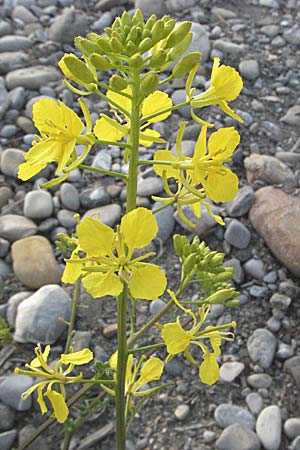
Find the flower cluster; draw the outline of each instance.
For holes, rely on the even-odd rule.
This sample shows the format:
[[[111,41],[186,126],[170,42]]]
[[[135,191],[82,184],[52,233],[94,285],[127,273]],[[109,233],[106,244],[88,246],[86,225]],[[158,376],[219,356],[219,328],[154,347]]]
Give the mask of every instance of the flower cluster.
[[[35,377],[42,380],[35,384],[22,394],[23,401],[34,392],[37,391],[37,400],[42,414],[45,414],[48,410],[44,397],[48,399],[53,409],[53,414],[57,421],[61,423],[66,422],[69,412],[69,410],[65,400],[66,396],[64,385],[79,382],[82,378],[82,374],[75,376],[69,376],[75,366],[83,365],[89,363],[93,358],[93,354],[90,350],[86,348],[80,351],[67,354],[61,354],[59,359],[54,365],[52,369],[47,362],[50,351],[50,345],[46,346],[43,352],[39,343],[35,349],[36,356],[26,367],[30,370],[25,370],[16,368],[14,373]],[[60,392],[54,389],[55,384],[58,386]]]
[[[141,249],[147,246],[154,238],[158,230],[157,222],[152,213],[145,208],[138,208],[123,216],[121,223],[116,232],[108,226],[92,218],[86,218],[77,226],[78,245],[67,262],[62,281],[66,283],[73,283],[82,275],[82,282],[87,291],[94,297],[102,297],[107,295],[118,296],[123,292],[124,285],[127,284],[132,297],[137,298],[151,300],[155,299],[163,293],[166,287],[166,278],[162,269],[154,264],[142,262],[154,253],[147,253],[134,259],[133,255],[134,249]],[[85,256],[81,257],[83,251]]]

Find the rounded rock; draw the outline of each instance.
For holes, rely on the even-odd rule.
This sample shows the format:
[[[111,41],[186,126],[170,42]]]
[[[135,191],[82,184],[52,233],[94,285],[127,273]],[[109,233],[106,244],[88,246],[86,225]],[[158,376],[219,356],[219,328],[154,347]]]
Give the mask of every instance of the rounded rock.
[[[257,434],[266,450],[279,450],[281,442],[282,424],[281,411],[277,405],[272,405],[263,409],[259,415],[257,421],[256,426],[256,430]]]
[[[253,415],[246,409],[239,406],[234,405],[230,404],[220,404],[216,409],[214,413],[215,420],[221,428],[226,428],[229,426],[237,423],[244,426],[250,430],[254,430],[255,426],[255,419]]]
[[[249,338],[247,342],[247,348],[249,355],[251,359],[254,363],[258,363],[263,369],[267,369],[271,366],[275,353],[277,346],[277,340],[275,336],[267,329],[260,328],[255,330],[253,334]]]
[[[80,204],[79,195],[77,190],[72,184],[68,183],[63,183],[60,188],[60,196],[62,204],[65,208],[70,210],[77,211],[78,211]]]
[[[257,60],[252,59],[248,59],[240,62],[239,66],[239,70],[242,77],[248,80],[255,80],[259,75],[259,65]]]
[[[219,438],[216,442],[216,449],[221,450],[260,450],[261,446],[260,442],[256,434],[243,425],[237,423],[231,425],[224,430]]]
[[[23,212],[24,216],[33,219],[40,220],[45,219],[51,217],[53,210],[53,202],[52,197],[50,193],[46,191],[42,191],[38,190],[39,191],[32,191],[27,193],[25,197],[24,202]]]
[[[243,249],[247,248],[250,242],[251,236],[250,232],[242,223],[235,219],[229,223],[229,224],[225,232],[225,240],[235,247],[239,249]]]
[[[178,406],[175,411],[175,415],[176,419],[180,421],[184,421],[188,416],[190,412],[190,408],[189,405],[183,404],[182,404]]]
[[[300,436],[300,417],[293,417],[295,418],[290,418],[285,421],[284,426],[284,431],[287,437],[292,440],[299,436]]]

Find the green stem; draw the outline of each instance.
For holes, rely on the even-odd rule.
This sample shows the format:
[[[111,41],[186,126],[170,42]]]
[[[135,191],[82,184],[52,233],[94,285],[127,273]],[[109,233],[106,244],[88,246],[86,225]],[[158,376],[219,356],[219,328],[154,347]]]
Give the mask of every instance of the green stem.
[[[94,92],[98,95],[98,96],[107,101],[108,105],[109,104],[120,111],[121,112],[127,117],[130,118],[130,113],[117,103],[110,99],[104,94],[100,91],[98,90]]]
[[[125,180],[128,178],[126,174],[122,174],[118,172],[97,168],[90,166],[82,164],[81,165],[80,163],[79,168],[90,171],[99,173],[110,176],[118,178]]]
[[[155,344],[139,347],[131,349],[128,350],[128,353],[131,354],[142,352],[146,351],[151,350],[157,349],[166,345],[163,343],[158,343],[156,344]]]
[[[163,210],[175,203],[176,203],[176,199],[172,199],[171,201],[153,210],[152,209],[152,214],[154,214],[158,213],[158,212]]]
[[[189,105],[190,103],[190,101],[186,101],[165,109],[143,117],[141,121],[141,125],[156,117],[160,116],[166,113]]]
[[[74,286],[71,309],[71,315],[68,330],[67,338],[65,346],[64,353],[68,353],[70,349],[71,341],[75,323],[77,307],[78,305],[79,292],[80,290],[81,278],[79,278],[76,282]]]
[[[131,145],[127,143],[123,142],[110,141],[99,139],[94,139],[93,143],[102,144],[106,145],[117,146],[127,148],[131,148]]]
[[[139,160],[138,163],[138,165],[163,165],[172,166],[174,163],[174,161],[169,161],[151,160]]]
[[[126,308],[128,288],[124,284],[124,290],[117,299],[117,314],[118,332],[117,365],[117,376],[115,394],[116,424],[116,428],[117,450],[126,450],[126,425],[125,410],[126,406],[125,401],[125,384],[127,361],[127,350],[126,327]]]

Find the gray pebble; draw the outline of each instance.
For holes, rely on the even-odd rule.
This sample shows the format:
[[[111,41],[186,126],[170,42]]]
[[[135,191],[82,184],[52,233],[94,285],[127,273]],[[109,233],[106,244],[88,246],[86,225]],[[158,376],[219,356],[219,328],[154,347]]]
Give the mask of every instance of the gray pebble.
[[[151,177],[143,178],[138,180],[137,191],[137,195],[142,196],[148,196],[155,195],[160,193],[164,190],[161,178],[159,177],[153,176],[149,176]]]
[[[50,193],[46,191],[31,191],[26,194],[24,201],[23,213],[25,217],[27,217],[31,219],[35,219],[39,220],[47,218],[52,216],[53,210],[53,202],[52,197]]]
[[[252,258],[245,263],[243,267],[247,275],[256,279],[260,280],[264,277],[266,272],[264,264],[262,260],[254,258]]]
[[[0,52],[12,52],[21,50],[25,50],[31,48],[33,44],[33,41],[27,37],[23,36],[13,35],[7,35],[0,38]]]
[[[271,376],[267,374],[261,373],[257,374],[252,374],[247,377],[247,383],[252,387],[257,389],[262,388],[269,388],[272,384],[273,381]]]
[[[101,222],[109,226],[113,226],[120,219],[121,215],[121,209],[120,205],[116,204],[110,204],[112,205],[108,205],[95,208],[89,210],[84,214],[83,218],[88,217],[92,217],[96,218]]]
[[[246,409],[239,406],[234,405],[225,403],[218,406],[214,412],[214,416],[216,421],[221,428],[225,428],[229,426],[237,423],[244,426],[252,431],[255,427],[255,419],[253,415]]]
[[[0,277],[5,278],[12,272],[11,268],[8,264],[8,263],[0,259]]]
[[[24,162],[24,152],[18,149],[14,148],[7,148],[7,149],[3,151],[1,158],[1,170],[4,175],[10,176],[16,178],[17,176],[18,169],[20,164]]]
[[[74,211],[70,211],[65,209],[61,209],[57,214],[57,218],[59,223],[64,227],[67,228],[71,228],[76,227],[77,222],[75,218],[74,217]]]
[[[240,62],[239,66],[239,70],[242,77],[248,80],[255,80],[259,75],[259,65],[257,60],[252,59],[248,59]]]
[[[256,298],[261,299],[265,297],[267,295],[268,291],[268,287],[264,286],[263,286],[254,285],[250,287],[249,292],[251,296]]]
[[[257,434],[266,450],[277,450],[280,448],[281,438],[281,432],[282,423],[281,412],[278,406],[272,405],[263,409],[259,415],[257,421],[256,426],[256,430]]]
[[[267,324],[266,322],[267,327],[270,331],[274,333],[278,332],[281,326],[281,324],[279,320],[272,316],[269,320],[268,318]]]
[[[21,400],[21,394],[31,387],[34,383],[34,379],[30,376],[17,374],[13,374],[4,378],[0,385],[0,401],[6,405],[18,411],[26,411],[30,409],[32,404],[32,400],[30,395],[26,400]]]
[[[243,283],[244,279],[244,274],[240,261],[236,258],[232,258],[228,260],[222,265],[225,267],[233,267],[234,269],[233,279],[236,283],[240,284]]]
[[[231,425],[224,430],[219,438],[216,442],[216,449],[221,450],[261,450],[261,445],[257,435],[246,427],[238,423],[236,423]]]
[[[0,431],[6,431],[12,429],[15,421],[15,412],[10,408],[7,405],[0,403]],[[0,447],[1,449],[1,445],[0,443]]]
[[[50,67],[39,65],[25,68],[14,70],[10,72],[6,75],[6,83],[9,90],[13,89],[20,86],[32,90],[37,89],[46,84],[52,81],[58,81],[61,77],[60,73],[54,67]]]
[[[292,347],[292,346],[289,345],[284,343],[285,342],[279,342],[278,347],[275,357],[281,360],[285,360],[292,357],[294,355],[294,351]]]
[[[172,234],[175,226],[175,221],[173,215],[174,210],[172,206],[170,206],[160,211],[155,214],[155,218],[157,222],[158,226],[158,232],[156,236],[156,238],[161,239],[163,243],[167,241]],[[163,205],[162,204],[157,202],[153,204],[152,210],[154,210],[158,208]]]
[[[246,366],[242,363],[233,361],[235,362],[226,362],[221,365],[220,372],[220,379],[225,382],[230,383],[236,379],[243,371],[245,367]]]
[[[15,321],[17,313],[18,306],[27,298],[31,296],[34,293],[30,291],[22,291],[15,294],[10,297],[7,304],[7,308],[6,319],[10,327],[13,328],[15,327]]]
[[[256,416],[260,413],[264,406],[264,401],[262,397],[257,393],[256,392],[252,392],[247,395],[246,400],[247,405],[252,414],[253,414]]]
[[[102,33],[106,27],[110,27],[113,21],[113,18],[110,12],[109,13],[108,11],[103,14],[100,17],[97,21],[95,21],[92,27],[94,31],[95,31],[98,33]]]
[[[166,303],[160,299],[158,299],[150,302],[149,311],[151,315],[155,315],[158,313],[165,307]]]
[[[300,450],[300,436],[299,436],[297,437],[293,440],[293,441],[291,445],[290,450]]]
[[[110,197],[106,190],[104,186],[98,186],[100,187],[84,189],[80,194],[80,200],[82,207],[86,209],[97,208],[95,207],[106,205],[110,203]]]
[[[72,184],[68,183],[63,183],[60,188],[60,198],[63,206],[67,209],[69,209],[73,211],[78,211],[80,204],[79,195],[77,190]]]
[[[165,368],[166,372],[168,375],[173,377],[182,376],[186,366],[185,365],[182,361],[175,357],[169,362],[165,364]]]
[[[242,223],[235,219],[229,223],[229,224],[225,232],[225,240],[235,247],[240,249],[244,249],[247,248],[250,242],[251,236],[250,232]]]
[[[240,55],[245,52],[245,48],[243,44],[238,44],[221,39],[217,39],[214,43],[213,45],[214,49],[220,50],[222,53],[230,55],[233,57],[237,57]]]
[[[13,193],[10,187],[6,186],[1,186],[0,189],[0,209],[5,205],[7,204],[8,200],[12,198],[13,197]]]
[[[14,442],[17,436],[17,430],[15,429],[11,429],[13,430],[6,431],[2,433],[0,433],[0,449],[3,450],[11,450],[13,442]]]
[[[228,212],[230,216],[235,217],[240,217],[247,213],[253,204],[255,200],[255,195],[254,191],[251,186],[243,186],[238,192],[233,201],[228,204],[227,205]]]
[[[49,33],[50,40],[62,43],[73,44],[73,40],[75,36],[81,35],[85,35],[86,31],[89,26],[88,16],[84,14],[80,14],[76,12],[74,8],[67,8],[63,10],[61,15],[56,16],[50,28]]]
[[[204,442],[209,444],[215,441],[217,436],[215,432],[209,430],[205,430],[203,434],[203,438]]]
[[[175,416],[178,421],[183,421],[188,417],[190,413],[190,409],[189,405],[185,404],[182,404],[178,406],[175,411]]]
[[[300,437],[300,417],[294,417],[286,420],[284,424],[284,431],[287,437],[292,440],[298,436]]]
[[[0,258],[4,258],[8,253],[9,252],[10,244],[6,239],[0,238]]]
[[[110,152],[106,150],[100,150],[95,156],[92,163],[92,167],[101,169],[106,170],[111,170],[112,158]],[[98,178],[104,176],[100,173],[93,172],[93,177]]]
[[[76,352],[89,347],[91,339],[92,339],[92,332],[90,331],[84,331],[76,330],[72,338],[72,346],[74,347],[74,351]]]
[[[31,220],[25,217],[17,215],[11,214],[6,214],[0,218],[0,237],[1,237],[11,242],[36,234],[37,230],[36,224]]]
[[[167,10],[166,3],[164,0],[135,0],[134,4],[136,10],[136,8],[140,8],[146,18],[149,18],[152,14],[156,14],[159,18],[166,14],[167,14]]]
[[[247,342],[247,349],[250,357],[252,361],[259,364],[262,368],[266,369],[270,367],[274,358],[277,345],[277,340],[275,336],[268,330],[263,328],[257,328],[254,332],[249,338]]]

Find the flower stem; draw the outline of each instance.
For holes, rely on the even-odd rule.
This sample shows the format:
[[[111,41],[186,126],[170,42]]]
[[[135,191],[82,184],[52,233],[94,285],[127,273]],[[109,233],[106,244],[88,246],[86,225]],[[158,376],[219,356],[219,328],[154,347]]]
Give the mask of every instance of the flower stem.
[[[80,287],[81,282],[81,278],[79,278],[76,282],[74,286],[71,309],[71,315],[68,330],[67,338],[65,346],[64,353],[68,353],[70,349],[71,340],[74,328],[76,316]]]
[[[118,172],[111,171],[93,167],[87,165],[81,164],[80,163],[79,168],[103,174],[104,175],[112,176],[118,178],[122,179],[127,180],[127,176],[126,174],[122,174]]]

